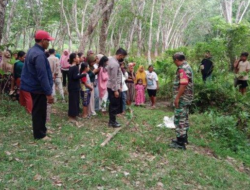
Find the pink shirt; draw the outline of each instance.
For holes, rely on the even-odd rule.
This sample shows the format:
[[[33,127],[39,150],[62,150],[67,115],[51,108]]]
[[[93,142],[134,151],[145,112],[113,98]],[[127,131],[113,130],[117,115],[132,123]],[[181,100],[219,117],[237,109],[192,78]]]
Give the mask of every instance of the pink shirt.
[[[109,79],[108,75],[108,72],[103,70],[105,69],[102,67],[101,66],[98,76],[98,81],[99,95],[100,99],[101,97],[102,99],[107,91],[107,87],[108,77]]]

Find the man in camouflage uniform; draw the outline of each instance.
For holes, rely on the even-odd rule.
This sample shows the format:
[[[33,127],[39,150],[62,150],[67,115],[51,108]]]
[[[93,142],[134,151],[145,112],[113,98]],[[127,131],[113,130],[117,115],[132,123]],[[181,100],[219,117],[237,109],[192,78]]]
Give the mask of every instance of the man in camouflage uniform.
[[[187,133],[189,128],[189,123],[188,119],[189,111],[189,106],[191,105],[193,98],[193,73],[192,69],[189,64],[185,61],[185,55],[182,53],[176,53],[173,57],[173,59],[177,67],[176,78],[174,84],[173,90],[174,94],[174,104],[175,108],[174,115],[175,113],[174,123],[176,128],[176,132],[177,140],[173,140],[170,146],[171,147],[185,150],[186,148],[185,144],[189,143],[188,142],[188,137]]]

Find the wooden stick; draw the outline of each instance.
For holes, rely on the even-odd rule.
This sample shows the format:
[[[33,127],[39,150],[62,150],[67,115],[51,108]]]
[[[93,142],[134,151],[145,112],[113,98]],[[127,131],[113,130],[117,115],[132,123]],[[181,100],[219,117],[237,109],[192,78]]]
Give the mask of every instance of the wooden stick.
[[[121,127],[116,129],[100,146],[102,147],[106,146],[109,142],[110,140],[111,142],[111,139],[115,137],[118,132],[125,128],[129,126],[132,121],[134,117],[133,116],[133,112],[130,108],[130,112],[132,115],[131,119],[126,123],[125,127]]]

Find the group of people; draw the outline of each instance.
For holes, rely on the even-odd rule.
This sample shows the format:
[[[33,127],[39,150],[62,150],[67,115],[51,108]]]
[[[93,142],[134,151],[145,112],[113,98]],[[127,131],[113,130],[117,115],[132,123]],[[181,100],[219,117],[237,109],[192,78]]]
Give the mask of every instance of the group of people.
[[[35,35],[35,40],[36,44],[26,53],[22,51],[18,52],[13,69],[11,65],[1,64],[1,68],[9,68],[10,78],[10,83],[14,83],[19,89],[19,98],[20,104],[26,107],[27,112],[32,114],[32,122],[34,138],[48,140],[46,124],[50,119],[51,106],[55,101],[56,89],[60,92],[62,101],[65,101],[64,91],[67,86],[68,98],[68,115],[70,121],[75,122],[79,117],[88,118],[96,114],[97,109],[105,115],[108,104],[109,121],[108,126],[115,128],[122,126],[116,120],[116,115],[125,113],[127,105],[135,104],[137,107],[145,104],[147,91],[150,98],[151,108],[155,108],[157,90],[159,89],[158,77],[151,64],[146,72],[143,66],[139,66],[137,72],[135,72],[136,63],[129,63],[127,67],[124,60],[128,53],[124,49],[119,48],[114,56],[110,57],[101,54],[95,55],[93,51],[88,51],[86,57],[81,53],[70,53],[65,50],[61,56],[52,49],[47,50],[49,46],[49,42],[54,40],[46,31],[38,30]],[[187,137],[187,133],[189,128],[188,117],[188,111],[193,99],[193,75],[191,67],[185,60],[185,56],[181,53],[177,53],[172,57],[178,68],[176,74],[176,79],[174,85],[175,122],[177,139],[171,141],[171,147],[181,149],[186,149]],[[80,117],[80,105],[82,105],[82,114]]]

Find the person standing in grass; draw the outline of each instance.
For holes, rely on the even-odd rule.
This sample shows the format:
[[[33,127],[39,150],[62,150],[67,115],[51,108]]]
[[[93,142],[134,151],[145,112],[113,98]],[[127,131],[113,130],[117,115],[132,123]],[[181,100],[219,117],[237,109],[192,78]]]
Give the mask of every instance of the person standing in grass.
[[[70,54],[68,50],[64,50],[60,60],[61,70],[63,77],[63,87],[66,87],[67,83],[68,74],[70,65],[68,61],[69,59],[69,54]]]
[[[146,72],[147,82],[147,89],[149,97],[150,97],[151,105],[152,108],[155,108],[156,100],[157,89],[158,91],[159,89],[158,77],[157,75],[154,71],[154,69],[152,65],[151,64],[148,68],[148,71]]]
[[[90,81],[89,75],[87,74],[89,70],[89,65],[86,63],[82,63],[80,72],[81,74],[85,74],[86,76],[81,79],[81,96],[83,108],[83,118],[87,118],[88,116],[88,107],[90,103],[91,91],[93,91],[93,88]]]
[[[27,113],[31,114],[32,112],[32,98],[30,93],[22,90],[20,90],[21,82],[21,78],[22,70],[23,68],[26,55],[26,53],[22,51],[19,51],[18,54],[18,60],[14,65],[14,70],[13,74],[14,74],[15,83],[17,87],[19,90],[19,102],[21,106],[25,107]]]
[[[117,50],[116,55],[110,58],[109,61],[107,69],[109,77],[107,86],[108,90],[110,104],[109,105],[109,126],[115,128],[122,126],[116,121],[116,115],[122,113],[122,73],[119,62],[123,62],[125,57],[127,56],[127,52],[123,49],[121,48]]]
[[[96,62],[97,57],[94,55],[92,54],[87,57],[87,62],[89,65],[90,71],[89,69],[88,75],[89,75],[92,87],[94,88],[96,87],[95,84],[95,78],[96,80],[95,76],[99,73],[99,68],[97,68],[95,69],[94,65]],[[91,96],[89,108],[89,115],[95,116],[97,115],[95,111],[95,97],[94,92],[95,94],[94,90],[92,91],[91,92]]]
[[[134,102],[135,96],[135,81],[136,75],[135,77],[134,69],[135,63],[129,63],[128,65],[128,69],[127,74],[128,72],[128,78],[126,80],[126,84],[128,88],[127,95],[127,105],[129,106]]]
[[[86,74],[80,74],[79,71],[79,58],[77,54],[76,53],[72,53],[69,57],[69,62],[71,65],[70,69],[69,67],[68,79],[68,83],[69,101],[69,107],[68,112],[69,120],[71,121],[75,121],[79,115],[80,88],[80,79],[86,76]]]
[[[143,80],[142,79],[138,79],[137,82],[136,86],[135,87],[136,93],[135,104],[136,106],[140,106],[144,104],[145,100],[145,88],[143,84]]]
[[[45,31],[40,30],[36,32],[35,37],[36,44],[28,51],[23,68],[21,78],[21,90],[31,93],[33,103],[32,116],[33,134],[35,139],[39,139],[50,140],[47,136],[46,120],[47,104],[48,103],[53,105],[54,99],[52,95],[53,79],[48,59],[45,55],[45,51],[49,46],[50,41],[55,40]]]
[[[247,61],[249,53],[245,52],[241,54],[240,60],[236,61],[234,65],[235,71],[236,74],[239,75],[237,79],[238,79],[237,84],[238,86],[239,84],[239,92],[243,94],[241,95],[245,95],[247,90],[248,84],[248,74],[250,70],[250,64],[248,60]]]
[[[126,110],[127,94],[128,88],[126,84],[126,82],[125,82],[128,77],[128,74],[125,67],[125,63],[123,62],[120,63],[122,74],[122,114],[124,115]]]
[[[193,73],[192,69],[188,63],[186,62],[185,55],[181,52],[174,54],[173,59],[173,60],[177,67],[176,76],[174,83],[173,91],[174,97],[174,104],[175,108],[174,113],[175,117],[174,118],[174,122],[176,129],[176,133],[177,139],[172,141],[170,145],[171,148],[183,149],[184,151],[186,148],[186,143],[188,143],[188,136],[189,122],[188,118],[189,112],[189,108],[193,100],[194,95],[193,94]]]
[[[62,82],[61,77],[62,79],[62,74],[60,68],[60,61],[56,56],[55,57],[56,53],[55,49],[49,49],[49,52],[50,56],[48,58],[50,64],[51,70],[53,74],[54,81],[53,88],[53,96],[56,96],[56,86],[57,86],[63,101],[65,100],[63,88]]]
[[[212,73],[213,71],[214,65],[212,61],[212,57],[210,52],[208,50],[205,54],[205,58],[203,59],[201,63],[200,68],[202,74],[202,78],[205,83],[207,79],[211,78]]]
[[[108,80],[108,74],[107,70],[108,58],[105,56],[104,56],[100,59],[99,63],[99,67],[98,65],[100,72],[99,70],[98,79],[98,88],[99,94],[99,109],[102,111],[103,115],[106,111],[108,96],[107,84]]]

